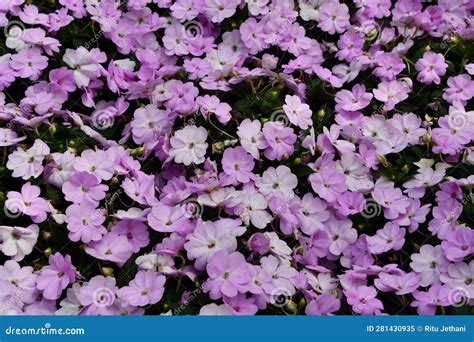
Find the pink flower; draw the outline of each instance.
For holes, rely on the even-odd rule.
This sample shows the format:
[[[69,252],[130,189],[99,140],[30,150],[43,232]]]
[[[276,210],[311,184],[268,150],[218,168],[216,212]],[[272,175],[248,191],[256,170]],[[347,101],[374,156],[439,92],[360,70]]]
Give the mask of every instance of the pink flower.
[[[416,291],[412,294],[415,299],[410,305],[413,307],[417,307],[417,311],[419,315],[434,315],[438,306],[450,306],[449,299],[448,299],[451,291],[452,291],[451,287],[445,285],[437,284],[432,285],[427,292],[420,291]]]
[[[223,185],[230,185],[228,184],[236,185],[240,183],[245,184],[256,178],[255,174],[251,173],[255,165],[255,164],[252,156],[246,153],[245,149],[239,146],[235,148],[228,148],[224,151],[222,161],[222,166],[224,173],[220,175],[223,182],[222,186]]]
[[[261,125],[260,121],[256,120],[252,121],[250,119],[246,119],[241,122],[238,128],[237,134],[239,137],[242,147],[256,159],[260,159],[259,150],[264,149],[267,145],[265,139],[261,130]]]
[[[338,196],[348,189],[345,183],[346,178],[344,174],[337,172],[334,168],[329,166],[325,166],[320,169],[320,171],[309,176],[309,181],[314,192],[320,197],[330,202],[335,202]]]
[[[262,176],[255,181],[255,184],[261,193],[266,196],[275,195],[279,195],[285,198],[292,198],[294,194],[293,189],[297,187],[298,182],[297,178],[291,171],[287,166],[281,165],[276,168],[270,167],[264,172]]]
[[[126,303],[135,306],[143,306],[157,304],[161,299],[164,292],[164,286],[166,281],[166,277],[153,271],[139,271],[129,285],[122,288],[117,292],[118,297],[122,299]]]
[[[187,238],[188,241],[184,244],[189,259],[195,260],[195,267],[199,270],[204,270],[211,256],[220,250],[224,250],[229,253],[235,251],[237,247],[237,241],[228,228],[223,226],[219,227],[213,222],[198,221],[195,229]]]
[[[382,302],[376,298],[377,292],[375,288],[371,286],[361,286],[351,289],[345,290],[344,293],[347,298],[347,302],[351,305],[354,312],[364,315],[379,315],[384,308]]]
[[[81,311],[81,315],[114,315],[118,313],[116,298],[117,289],[116,284],[116,279],[112,277],[96,276],[89,280],[91,281],[85,283],[80,290],[78,297],[80,304],[84,307]]]
[[[103,235],[107,232],[106,228],[101,225],[105,222],[105,217],[100,209],[96,209],[93,204],[85,202],[80,204],[71,204],[66,210],[67,220],[67,227],[69,231],[69,238],[73,241],[77,241],[82,240],[82,242],[87,243],[91,241],[97,241],[101,239]]]
[[[373,96],[371,93],[367,93],[364,85],[355,84],[351,91],[345,89],[337,92],[335,99],[336,103],[336,110],[340,111],[341,109],[347,111],[355,111],[360,110],[368,106]]]
[[[390,219],[397,219],[401,214],[405,213],[410,204],[410,200],[403,195],[401,190],[392,186],[384,186],[380,185],[375,187],[371,194],[374,200],[380,205],[384,208],[384,214],[385,218]]]
[[[134,250],[133,246],[129,241],[127,237],[122,235],[120,237],[117,233],[111,232],[107,232],[101,239],[97,241],[90,241],[85,249],[86,253],[100,260],[110,261],[114,262],[121,267],[131,256]]]
[[[381,254],[388,251],[392,249],[396,251],[401,249],[405,242],[404,235],[405,237],[405,229],[400,227],[396,224],[391,222],[387,222],[384,227],[376,232],[376,235],[367,237],[368,247],[369,251],[373,254]]]
[[[456,262],[460,262],[466,257],[474,252],[474,230],[467,227],[448,232],[446,236],[446,240],[441,243],[441,245],[445,253],[447,259]]]
[[[134,113],[134,118],[131,123],[133,139],[137,144],[141,144],[150,142],[154,139],[157,139],[157,136],[165,134],[170,129],[170,121],[167,112],[157,108],[157,106],[153,104],[149,104],[143,108],[136,109]]]
[[[55,300],[59,298],[63,290],[70,284],[74,282],[76,276],[74,267],[72,265],[70,255],[63,256],[58,252],[49,256],[49,266],[43,267],[37,278],[36,287],[41,290],[44,298],[51,300]]]
[[[301,129],[305,129],[312,125],[312,112],[309,107],[306,103],[302,103],[300,98],[295,95],[291,96],[286,94],[285,101],[285,105],[283,105],[283,109],[289,120],[293,124],[301,128]]]
[[[382,273],[379,274],[379,278],[374,280],[374,284],[380,291],[387,292],[394,291],[398,295],[402,295],[414,292],[420,285],[420,277],[416,273],[412,272],[400,275],[396,274]]]
[[[325,230],[328,234],[331,242],[329,247],[329,251],[334,255],[341,255],[346,248],[347,248],[357,240],[357,233],[356,229],[352,228],[352,223],[349,219],[343,220],[329,219],[325,224]]]
[[[242,253],[236,252],[229,254],[224,250],[219,250],[210,257],[206,269],[210,279],[204,284],[203,289],[205,293],[209,293],[210,299],[217,299],[223,296],[230,297],[234,297],[241,293],[245,293],[249,282],[251,279],[249,268]]]
[[[156,204],[158,205],[153,206],[151,211],[147,217],[148,223],[150,227],[159,232],[174,232],[185,233],[191,229],[192,225],[187,217],[185,216],[186,212],[181,206],[174,206],[170,207],[161,203]]]
[[[319,14],[318,27],[322,30],[331,34],[339,33],[343,33],[349,25],[349,10],[347,5],[339,3],[338,1],[332,1],[323,3],[319,9]]]
[[[65,195],[65,199],[77,204],[84,203],[89,203],[95,207],[97,207],[100,201],[105,198],[105,193],[108,189],[108,185],[100,184],[99,180],[93,175],[87,172],[76,172],[62,185],[62,190]]]
[[[444,91],[442,96],[444,100],[452,104],[453,104],[457,101],[466,106],[467,101],[471,99],[474,95],[474,83],[472,80],[470,75],[462,74],[454,77],[449,77],[447,83],[448,87]]]
[[[390,81],[384,81],[380,83],[377,88],[372,91],[376,99],[384,103],[384,110],[390,110],[394,109],[395,105],[403,101],[408,98],[408,92],[405,86],[401,82],[396,80]]]
[[[17,73],[21,78],[28,78],[32,80],[37,80],[40,76],[43,70],[47,68],[48,62],[48,58],[41,55],[41,51],[38,47],[33,47],[20,50],[17,54],[12,56],[11,59],[10,65]]]
[[[281,160],[293,153],[294,149],[294,144],[296,141],[297,137],[292,128],[283,126],[282,122],[266,122],[262,130],[264,136],[267,143],[267,147],[264,152],[265,157],[270,160]]]
[[[448,267],[449,262],[446,258],[440,245],[436,246],[426,245],[422,245],[418,253],[411,254],[411,261],[410,266],[415,272],[419,274],[421,278],[420,285],[425,287],[433,284],[434,283],[439,283],[439,279],[440,275],[446,272]]]
[[[415,68],[419,72],[417,76],[417,80],[426,84],[432,84],[430,83],[440,84],[440,77],[444,76],[448,67],[448,66],[445,62],[445,57],[441,54],[428,51],[424,53],[423,57],[416,62]]]
[[[40,197],[40,188],[28,182],[22,185],[21,193],[14,191],[9,191],[7,194],[7,199],[5,203],[5,206],[11,214],[20,213],[30,216],[34,223],[40,223],[46,220],[47,215],[50,211],[50,207],[47,201]]]
[[[200,108],[202,114],[207,118],[211,113],[216,115],[218,121],[222,123],[226,123],[230,121],[232,117],[230,113],[232,108],[225,102],[220,102],[219,97],[212,95],[213,96],[206,95],[197,97],[196,101]]]
[[[339,310],[341,306],[341,302],[335,295],[331,294],[324,294],[317,297],[316,300],[313,300],[308,303],[305,309],[305,315],[330,315],[335,312]]]

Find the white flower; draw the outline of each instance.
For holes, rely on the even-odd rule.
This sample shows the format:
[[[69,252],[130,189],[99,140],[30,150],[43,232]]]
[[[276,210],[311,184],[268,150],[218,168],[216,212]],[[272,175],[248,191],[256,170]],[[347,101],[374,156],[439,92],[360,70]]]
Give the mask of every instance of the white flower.
[[[189,125],[182,129],[177,131],[170,141],[171,148],[169,152],[169,156],[174,159],[176,163],[182,163],[187,166],[192,163],[199,164],[205,161],[205,156],[208,145],[206,142],[207,136],[207,132],[205,128],[201,127],[197,127],[193,125]]]
[[[298,182],[297,177],[291,173],[291,170],[286,166],[281,165],[276,168],[271,167],[266,170],[261,177],[257,179],[255,183],[258,188],[260,192],[266,196],[273,195],[278,195],[288,199],[291,199],[294,195],[293,189],[297,186]]]
[[[35,223],[25,228],[21,227],[0,226],[0,241],[2,241],[0,248],[3,254],[12,258],[13,260],[18,261],[22,260],[25,256],[31,253],[37,241],[39,232],[39,228]]]

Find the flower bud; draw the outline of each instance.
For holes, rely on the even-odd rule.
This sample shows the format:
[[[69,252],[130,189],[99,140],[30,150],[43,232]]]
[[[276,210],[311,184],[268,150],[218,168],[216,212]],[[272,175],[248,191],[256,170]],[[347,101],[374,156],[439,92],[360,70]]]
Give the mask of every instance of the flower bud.
[[[423,138],[425,144],[428,145],[430,144],[432,140],[431,141],[431,137],[427,132]]]
[[[113,269],[109,267],[102,267],[101,270],[103,275],[106,276],[113,276]]]
[[[319,120],[322,120],[324,118],[325,114],[325,110],[322,108],[317,112],[317,116]]]
[[[369,33],[368,31],[367,38],[368,40],[372,40],[376,38],[378,34],[378,32],[377,28],[373,28]]]
[[[44,233],[43,231],[42,237],[43,235],[43,239],[48,240],[51,238],[52,234],[49,232],[45,231]]]
[[[402,168],[401,170],[403,173],[407,173],[409,171],[409,167],[406,163]]]
[[[52,248],[50,247],[48,247],[44,252],[45,256],[48,257],[52,254],[53,254]]]
[[[291,300],[289,300],[285,308],[288,311],[292,314],[296,314],[298,312],[298,308],[296,304],[296,303]]]
[[[53,123],[49,126],[48,131],[51,135],[54,135],[56,133],[57,129],[57,124],[55,123]]]
[[[424,49],[424,51],[427,51],[425,52],[430,51],[431,51],[431,49],[430,45],[426,45]]]

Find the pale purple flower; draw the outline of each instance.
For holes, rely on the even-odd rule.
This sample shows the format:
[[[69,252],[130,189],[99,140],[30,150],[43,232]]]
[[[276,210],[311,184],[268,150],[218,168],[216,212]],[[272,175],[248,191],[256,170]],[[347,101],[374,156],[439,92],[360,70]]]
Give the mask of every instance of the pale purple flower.
[[[377,292],[375,288],[371,286],[360,286],[353,289],[348,289],[344,292],[347,298],[347,302],[352,306],[353,311],[362,315],[379,315],[384,308],[383,304],[380,300],[376,298]]]
[[[405,242],[405,229],[400,227],[396,224],[391,222],[387,222],[382,229],[377,230],[376,235],[367,237],[368,247],[369,251],[373,254],[381,254],[388,251],[392,249],[396,251],[401,249]]]
[[[435,315],[438,305],[444,307],[450,305],[449,300],[450,293],[452,290],[450,286],[438,284],[434,284],[429,288],[427,292],[421,291],[416,291],[412,294],[415,299],[410,305],[417,308],[418,315]]]
[[[439,282],[440,275],[447,271],[449,262],[446,258],[440,245],[435,246],[429,245],[424,245],[420,247],[419,253],[415,253],[411,255],[411,261],[410,266],[416,273],[420,274],[421,278],[420,285],[425,287]]]
[[[105,219],[101,209],[96,209],[94,205],[87,203],[73,204],[66,209],[67,220],[67,227],[69,231],[69,238],[73,241],[78,241],[80,240],[85,243],[89,243],[91,241],[96,241],[100,240],[107,230],[102,224],[104,223]]]
[[[231,233],[230,235],[229,227],[221,226],[218,227],[216,223],[210,222],[198,221],[194,232],[188,235],[188,240],[184,246],[187,252],[188,258],[195,261],[195,267],[200,270],[204,270],[211,256],[220,250],[224,250],[230,253],[235,251],[237,247],[237,240]]]
[[[220,175],[224,185],[230,185],[228,184],[236,185],[240,183],[245,184],[256,178],[255,174],[251,173],[255,165],[255,164],[252,156],[248,154],[243,147],[238,146],[234,148],[228,148],[224,151],[222,161],[222,166],[224,173]]]
[[[50,211],[50,206],[46,200],[40,197],[40,188],[28,182],[24,184],[21,189],[21,193],[14,191],[10,191],[6,194],[8,199],[5,202],[5,207],[11,214],[21,213],[30,216],[34,223],[40,223],[46,220],[47,215]]]
[[[92,206],[97,207],[100,201],[105,198],[108,186],[104,184],[100,184],[100,181],[93,175],[87,172],[76,172],[62,185],[62,190],[65,195],[65,199],[76,204],[90,203]]]
[[[129,285],[122,288],[117,292],[118,297],[122,299],[124,302],[134,306],[144,306],[158,303],[161,299],[164,292],[164,287],[166,280],[165,276],[159,274],[153,271],[139,271]]]
[[[50,153],[50,149],[43,141],[36,139],[33,145],[26,151],[20,147],[8,156],[7,168],[13,171],[12,176],[15,177],[20,177],[27,181],[30,177],[37,178],[44,170],[42,163],[45,157]]]
[[[210,299],[217,299],[223,296],[230,297],[234,297],[241,293],[245,293],[248,285],[247,284],[251,279],[249,267],[246,262],[244,256],[238,252],[234,252],[229,254],[224,250],[221,249],[213,254],[209,259],[206,269],[210,279],[204,284],[203,289],[205,293],[209,293]]]
[[[416,62],[415,68],[419,72],[417,76],[417,80],[426,84],[432,84],[430,83],[440,84],[440,77],[444,76],[448,67],[449,66],[445,63],[445,59],[442,54],[429,51],[424,53],[423,57]]]
[[[286,115],[291,123],[301,128],[301,129],[305,129],[312,125],[312,118],[311,120],[312,112],[309,106],[305,103],[303,103],[299,97],[294,95],[292,96],[286,94],[285,101],[285,105],[282,107]]]
[[[351,91],[345,89],[337,92],[335,99],[336,103],[336,110],[355,111],[360,110],[368,106],[373,96],[371,93],[367,93],[364,85],[355,84]]]
[[[62,292],[69,284],[73,283],[76,277],[74,266],[72,266],[70,255],[63,256],[58,252],[49,256],[49,266],[43,267],[37,278],[36,285],[37,288],[42,291],[43,297],[50,300],[55,300],[59,298]]]

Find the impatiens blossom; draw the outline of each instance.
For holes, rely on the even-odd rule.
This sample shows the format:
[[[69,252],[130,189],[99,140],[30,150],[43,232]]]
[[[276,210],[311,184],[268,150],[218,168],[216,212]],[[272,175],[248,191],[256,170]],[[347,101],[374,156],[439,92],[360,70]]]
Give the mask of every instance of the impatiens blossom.
[[[307,104],[301,102],[300,98],[296,96],[291,96],[287,95],[285,99],[285,104],[283,107],[283,109],[288,118],[291,123],[303,129],[307,128],[311,125],[312,121],[311,119],[312,113]]]
[[[7,168],[13,171],[12,176],[15,177],[20,177],[26,180],[32,177],[35,178],[39,176],[43,171],[44,169],[42,164],[45,156],[49,154],[50,150],[48,146],[41,140],[37,139],[34,143],[29,149],[25,150],[20,147],[8,157]]]
[[[209,296],[213,299],[217,299],[223,296],[230,297],[234,297],[241,293],[245,293],[247,284],[250,280],[250,272],[243,255],[238,252],[234,252],[229,254],[224,250],[219,250],[210,257],[206,269],[210,277],[203,288],[204,292],[209,292]]]
[[[429,84],[433,83],[438,84],[440,83],[440,77],[444,75],[448,67],[442,54],[437,54],[429,51],[424,53],[423,58],[419,59],[416,64],[416,69],[420,72],[417,76],[417,80],[424,83]]]
[[[178,163],[182,163],[185,165],[189,165],[192,163],[199,164],[204,162],[204,157],[208,144],[206,143],[207,133],[205,129],[201,127],[191,126],[186,126],[185,128],[177,132],[170,140],[171,148],[169,154]]]
[[[139,271],[129,285],[120,289],[117,294],[122,299],[127,303],[134,306],[143,306],[151,304],[156,304],[162,298],[164,290],[164,285],[167,278],[152,271]]]
[[[5,37],[0,62],[0,315],[448,315],[469,313],[474,304],[474,191],[474,138],[473,1],[365,0],[214,0],[50,1],[0,0],[0,24]]]
[[[380,314],[384,308],[382,302],[376,298],[377,292],[374,287],[360,286],[360,287],[346,291],[345,294],[347,297],[348,304],[352,305],[354,312],[365,315],[371,315]]]
[[[12,258],[12,260],[19,261],[23,259],[27,255],[31,253],[37,241],[39,233],[39,227],[35,223],[27,227],[7,226],[0,226],[0,249],[3,254]]]
[[[14,215],[18,213],[24,214],[30,216],[33,222],[40,223],[46,220],[48,211],[50,213],[50,207],[47,201],[39,196],[40,194],[40,188],[29,183],[26,183],[22,186],[21,193],[14,191],[10,191],[6,194],[8,199],[5,202],[5,207],[10,213]]]
[[[49,257],[49,266],[43,268],[38,276],[36,286],[39,290],[43,291],[43,297],[50,300],[55,300],[59,298],[63,290],[70,284],[74,282],[76,276],[75,271],[71,263],[71,258],[69,255],[63,256],[58,252]]]

